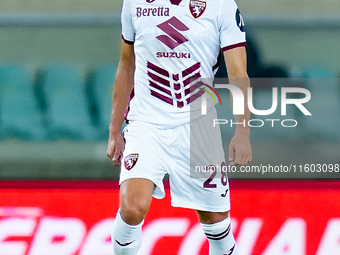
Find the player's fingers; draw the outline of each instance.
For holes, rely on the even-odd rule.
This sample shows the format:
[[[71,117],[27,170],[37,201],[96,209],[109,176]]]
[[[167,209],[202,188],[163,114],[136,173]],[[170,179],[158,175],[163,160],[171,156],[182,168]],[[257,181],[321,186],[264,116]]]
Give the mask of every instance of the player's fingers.
[[[110,158],[111,160],[114,155],[114,146],[111,140],[111,142],[110,142],[109,140],[107,151],[106,153],[109,158]]]
[[[244,165],[248,164],[249,156],[250,155],[244,155],[242,159],[242,165]]]
[[[242,153],[242,157],[240,159],[240,165],[247,165],[251,160],[251,153],[246,151],[243,151]]]
[[[235,153],[233,144],[230,144],[229,147],[229,160],[231,163],[234,159]]]
[[[243,155],[237,160],[239,161],[235,162],[239,165],[244,165],[245,159]]]
[[[118,162],[118,166],[122,165],[121,164],[121,162],[123,157],[123,153],[121,150],[119,155]]]
[[[236,163],[239,165],[244,165],[245,160],[244,156],[241,156]]]
[[[237,155],[236,153],[236,159],[235,157],[234,165],[247,165],[250,161],[249,155],[245,154],[241,154]]]
[[[112,159],[112,162],[115,163],[113,164],[117,166],[120,165],[121,156],[121,152],[116,146]]]
[[[249,156],[244,156],[243,159],[243,163],[242,161],[243,165],[247,165],[249,162]]]
[[[106,154],[111,160],[113,156],[112,150],[109,148],[108,147]]]
[[[251,148],[249,148],[246,155],[247,156],[247,160],[246,164],[250,163],[252,158],[252,152]]]
[[[123,155],[124,154],[120,153],[117,160],[113,161],[113,162],[115,166],[120,166],[121,164],[121,162]]]
[[[250,163],[252,160],[252,152],[250,151],[247,155],[246,160],[246,164]]]
[[[113,164],[116,166],[120,166],[121,164],[121,158],[117,158],[119,159],[112,160]]]
[[[235,159],[232,163],[234,164],[230,164],[235,166],[236,165],[241,165],[242,163],[242,155],[237,153],[236,154]]]

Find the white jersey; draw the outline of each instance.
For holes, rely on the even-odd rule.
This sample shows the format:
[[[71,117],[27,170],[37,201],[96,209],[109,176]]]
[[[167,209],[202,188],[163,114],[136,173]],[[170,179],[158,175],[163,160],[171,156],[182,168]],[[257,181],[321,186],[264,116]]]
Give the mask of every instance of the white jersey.
[[[243,30],[243,19],[234,0],[124,0],[122,14],[122,36],[126,43],[134,44],[136,67],[135,73],[134,96],[130,103],[130,110],[127,117],[128,120],[138,120],[158,125],[165,128],[169,128],[190,123],[190,103],[199,98],[205,92],[192,82],[200,78],[213,78],[219,63],[218,59],[220,52],[237,47],[245,46],[245,34]]]

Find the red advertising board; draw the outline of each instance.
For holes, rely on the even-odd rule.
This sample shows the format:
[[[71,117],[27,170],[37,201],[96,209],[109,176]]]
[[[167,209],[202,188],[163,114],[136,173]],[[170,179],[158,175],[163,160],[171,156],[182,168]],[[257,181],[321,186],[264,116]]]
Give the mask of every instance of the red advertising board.
[[[110,240],[110,234],[115,214],[118,208],[119,198],[118,186],[116,182],[0,182],[0,255],[113,255]],[[332,181],[288,181],[231,181],[232,227],[239,246],[239,255],[340,255],[340,182]],[[144,239],[139,255],[199,255],[208,254],[208,243],[199,225],[195,211],[170,207],[169,189],[164,200],[153,200],[143,228]]]

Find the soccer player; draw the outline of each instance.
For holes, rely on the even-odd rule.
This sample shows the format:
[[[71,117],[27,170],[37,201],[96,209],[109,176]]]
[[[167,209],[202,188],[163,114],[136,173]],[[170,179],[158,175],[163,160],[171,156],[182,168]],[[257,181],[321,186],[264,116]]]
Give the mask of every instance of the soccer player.
[[[221,51],[224,56],[230,83],[238,87],[246,96],[249,83],[246,67],[245,34],[243,30],[243,19],[234,0],[124,0],[122,12],[122,44],[121,57],[117,72],[113,96],[113,104],[107,154],[115,165],[121,165],[120,180],[120,205],[113,228],[112,239],[115,254],[136,255],[141,245],[143,222],[153,197],[164,198],[163,176],[168,172],[169,176],[172,206],[196,209],[203,230],[209,241],[209,255],[238,254],[234,238],[231,231],[230,218],[229,184],[225,174],[216,179],[216,169],[206,176],[193,176],[193,166],[226,166],[219,128],[213,126],[213,120],[217,119],[215,105],[209,101],[206,115],[201,114],[201,109],[196,109],[193,104],[200,101],[205,88],[202,83],[194,82],[204,78],[213,78],[218,66],[218,58]],[[249,138],[249,128],[244,125],[238,125],[229,146],[229,160],[231,165],[245,165],[251,161],[252,153]],[[237,122],[247,122],[251,116],[246,106],[244,115],[234,116]],[[125,117],[129,122],[121,135],[121,127]]]

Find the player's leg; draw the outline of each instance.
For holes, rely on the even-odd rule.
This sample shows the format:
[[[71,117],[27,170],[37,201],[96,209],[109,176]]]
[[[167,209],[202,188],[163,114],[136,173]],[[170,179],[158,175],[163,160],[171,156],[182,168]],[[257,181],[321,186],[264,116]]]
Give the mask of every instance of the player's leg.
[[[142,222],[149,208],[151,202],[152,196],[155,186],[153,182],[148,179],[138,178],[129,179],[124,181],[120,186],[120,213],[122,217],[125,222],[131,225],[137,225]]]
[[[136,255],[141,244],[141,240],[143,220],[149,208],[152,197],[159,198],[163,198],[165,195],[163,183],[162,181],[166,172],[164,170],[163,161],[165,157],[163,152],[157,141],[161,140],[158,136],[156,128],[145,123],[136,122],[132,122],[124,128],[124,137],[126,141],[120,172],[120,208],[117,214],[112,235],[112,239],[115,255]]]
[[[152,196],[155,186],[151,180],[139,178],[134,178],[123,181],[120,186],[120,208],[117,214],[114,225],[111,239],[113,244],[115,255],[136,255],[142,243],[142,227],[144,218],[150,206]]]
[[[197,210],[197,211],[202,228],[209,241],[209,255],[238,255],[238,252],[235,240],[231,230],[231,224],[228,210],[225,212],[209,212]]]
[[[209,241],[210,255],[237,255],[237,251],[235,241],[231,231],[230,219],[228,213],[230,209],[229,185],[227,176],[225,158],[219,126],[213,127],[213,120],[218,118],[214,108],[208,111],[207,115],[196,120],[190,121],[190,127],[183,127],[184,131],[178,130],[179,140],[184,141],[191,139],[187,143],[189,145],[182,144],[176,157],[177,167],[170,172],[170,186],[173,206],[196,209],[201,223],[202,228]]]

